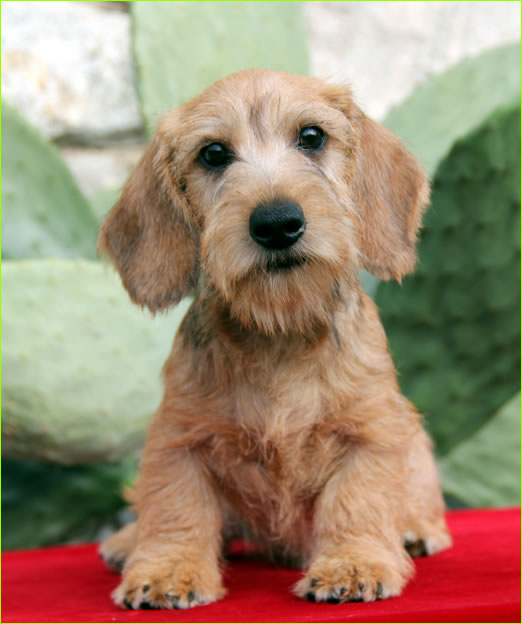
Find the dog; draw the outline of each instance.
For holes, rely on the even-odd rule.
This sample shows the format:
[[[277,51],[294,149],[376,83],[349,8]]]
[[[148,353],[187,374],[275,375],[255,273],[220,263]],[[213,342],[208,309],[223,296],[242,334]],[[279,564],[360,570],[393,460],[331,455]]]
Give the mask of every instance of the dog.
[[[247,70],[226,77],[163,118],[152,141],[101,228],[99,249],[112,259],[133,302],[154,312],[168,309],[193,292],[195,298],[178,331],[163,371],[165,393],[148,433],[136,482],[127,494],[138,518],[103,543],[100,553],[111,567],[123,570],[122,582],[112,595],[117,604],[129,608],[187,608],[216,601],[225,595],[222,579],[222,552],[229,539],[239,535],[263,542],[267,554],[293,561],[306,570],[293,592],[313,602],[373,601],[398,595],[414,572],[410,554],[433,554],[451,545],[431,442],[413,405],[401,394],[376,306],[362,288],[359,275],[362,268],[384,279],[400,279],[416,265],[416,238],[430,194],[422,167],[393,134],[366,116],[355,103],[349,89],[320,79],[264,70]]]

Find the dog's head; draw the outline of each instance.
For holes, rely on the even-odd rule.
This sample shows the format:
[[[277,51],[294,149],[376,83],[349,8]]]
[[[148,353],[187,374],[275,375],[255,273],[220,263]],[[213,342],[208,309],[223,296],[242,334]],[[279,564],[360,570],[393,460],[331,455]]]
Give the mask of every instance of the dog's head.
[[[422,169],[394,135],[364,115],[352,100],[349,90],[314,78],[253,69],[226,77],[163,119],[152,142],[126,184],[121,198],[108,216],[101,231],[100,248],[111,256],[133,301],[154,311],[172,306],[194,289],[199,279],[228,303],[232,315],[245,325],[254,326],[267,333],[299,331],[313,323],[327,319],[343,284],[355,286],[361,266],[384,279],[399,279],[414,267],[416,235],[429,192]]]

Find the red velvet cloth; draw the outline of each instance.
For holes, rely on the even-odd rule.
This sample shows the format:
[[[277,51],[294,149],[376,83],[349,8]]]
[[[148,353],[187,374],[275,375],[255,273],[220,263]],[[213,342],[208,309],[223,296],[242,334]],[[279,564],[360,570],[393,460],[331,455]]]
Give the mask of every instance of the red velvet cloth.
[[[220,602],[186,611],[123,611],[112,604],[109,594],[118,583],[118,576],[108,571],[98,557],[95,544],[5,553],[2,558],[2,622],[348,622],[520,622],[520,509],[501,510],[459,511],[448,513],[448,521],[455,541],[453,548],[437,555],[416,560],[416,575],[400,597],[373,603],[354,603],[335,605],[304,602],[290,594],[289,589],[299,579],[300,571],[276,568],[268,564],[236,557],[227,566],[225,576],[228,596]]]

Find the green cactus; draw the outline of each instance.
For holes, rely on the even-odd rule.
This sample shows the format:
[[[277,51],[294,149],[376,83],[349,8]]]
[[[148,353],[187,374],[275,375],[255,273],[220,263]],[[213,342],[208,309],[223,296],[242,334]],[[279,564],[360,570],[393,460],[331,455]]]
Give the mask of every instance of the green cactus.
[[[401,388],[427,416],[427,425],[436,442],[438,455],[443,455],[478,431],[520,387],[520,290],[519,258],[520,254],[520,106],[519,101],[520,55],[518,45],[489,52],[460,65],[427,83],[388,118],[387,125],[403,136],[433,175],[432,204],[427,214],[419,246],[419,261],[415,274],[404,280],[402,286],[394,283],[379,283],[375,296],[399,372]]]
[[[2,398],[3,416],[2,421],[3,455],[48,460],[66,464],[94,461],[112,461],[141,447],[146,427],[161,398],[160,369],[169,352],[174,333],[188,305],[186,300],[173,312],[153,318],[130,302],[116,275],[97,262],[58,260],[4,262],[2,268]]]
[[[441,475],[445,491],[452,496],[470,506],[476,507],[520,505],[520,413],[521,409],[520,392],[511,399],[481,428],[474,434],[458,445],[447,455],[440,460]]]
[[[520,95],[520,44],[504,46],[487,51],[477,57],[465,60],[441,74],[434,76],[419,87],[403,102],[389,113],[383,123],[400,137],[421,162],[428,175],[432,177],[441,162],[448,154],[456,141],[478,128],[493,111],[510,99]]]
[[[19,114],[2,100],[2,227],[2,257],[19,259],[41,257],[96,258],[97,225],[88,203],[81,193],[56,148],[42,137],[37,130],[26,123]]]
[[[91,210],[96,219],[97,223],[101,225],[105,219],[110,210],[119,199],[121,192],[121,188],[107,188],[99,191],[92,197],[90,199]]]
[[[123,524],[130,514],[124,511],[126,504],[121,495],[123,486],[131,483],[137,470],[137,457],[129,457],[119,462],[66,467],[46,462],[2,459],[2,549],[25,549],[72,541],[84,542],[99,540],[101,530],[116,529]]]
[[[160,115],[180,105],[223,76],[242,69],[259,67],[296,73],[308,73],[308,58],[304,18],[299,3],[207,2],[166,2],[146,3],[131,3],[133,23],[133,43],[138,91],[146,124],[153,131]]]

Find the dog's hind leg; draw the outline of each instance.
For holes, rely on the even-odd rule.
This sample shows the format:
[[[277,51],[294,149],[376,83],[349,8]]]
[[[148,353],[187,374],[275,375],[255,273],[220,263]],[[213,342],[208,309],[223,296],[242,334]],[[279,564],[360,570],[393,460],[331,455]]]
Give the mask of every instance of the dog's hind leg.
[[[113,570],[119,572],[123,569],[124,563],[133,550],[136,542],[136,522],[132,522],[122,528],[101,543],[99,550],[100,555],[108,567]]]
[[[410,555],[414,557],[434,554],[451,546],[451,538],[444,517],[444,503],[441,492],[437,467],[432,451],[432,443],[425,431],[421,429],[413,438],[410,451],[409,460],[408,503],[409,511],[406,529],[403,534],[403,542]]]

